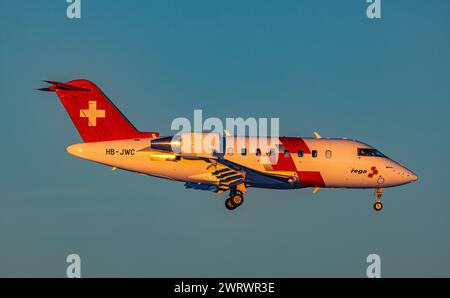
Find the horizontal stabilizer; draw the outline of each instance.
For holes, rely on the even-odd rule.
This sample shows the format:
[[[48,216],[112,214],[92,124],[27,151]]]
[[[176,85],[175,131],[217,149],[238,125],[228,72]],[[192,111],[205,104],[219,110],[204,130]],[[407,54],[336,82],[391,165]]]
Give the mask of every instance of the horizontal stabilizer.
[[[43,91],[47,91],[51,92],[60,91],[83,91],[88,92],[93,90],[85,88],[84,88],[68,84],[59,82],[45,80],[43,81],[52,85],[52,86],[47,87],[43,88],[39,88],[36,90]]]

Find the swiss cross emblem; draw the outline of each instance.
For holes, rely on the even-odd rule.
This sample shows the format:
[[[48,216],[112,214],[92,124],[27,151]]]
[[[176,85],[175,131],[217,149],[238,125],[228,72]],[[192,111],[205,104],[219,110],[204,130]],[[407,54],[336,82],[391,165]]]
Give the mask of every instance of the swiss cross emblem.
[[[373,176],[378,174],[378,171],[376,167],[374,166],[372,166],[370,171],[368,175],[369,178],[372,178]]]
[[[97,109],[97,105],[96,101],[90,101],[88,102],[89,108],[87,109],[81,109],[80,112],[80,117],[83,118],[88,118],[88,126],[97,126],[97,118],[105,118],[105,110],[103,110]]]

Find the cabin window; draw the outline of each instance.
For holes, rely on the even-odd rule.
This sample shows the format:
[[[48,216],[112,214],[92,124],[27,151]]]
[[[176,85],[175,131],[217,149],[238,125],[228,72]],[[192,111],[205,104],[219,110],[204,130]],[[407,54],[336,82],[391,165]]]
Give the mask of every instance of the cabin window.
[[[332,151],[330,150],[326,150],[325,155],[327,159],[331,159],[332,155]]]
[[[298,150],[298,157],[303,157],[303,151],[302,150]]]
[[[284,156],[285,158],[289,158],[290,156],[290,151],[288,150],[284,150]]]
[[[227,154],[229,155],[233,155],[233,148],[229,147],[227,150]]]
[[[261,156],[261,151],[258,147],[256,150],[256,156]]]
[[[317,150],[312,150],[312,157],[315,158],[319,155],[318,154]]]
[[[241,150],[241,154],[242,156],[246,156],[247,154],[247,149],[246,148],[242,148]]]

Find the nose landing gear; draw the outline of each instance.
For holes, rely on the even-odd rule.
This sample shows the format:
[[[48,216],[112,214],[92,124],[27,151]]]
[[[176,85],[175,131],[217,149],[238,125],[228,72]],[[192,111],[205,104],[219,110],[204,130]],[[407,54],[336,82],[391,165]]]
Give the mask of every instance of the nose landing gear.
[[[382,205],[381,200],[383,193],[383,188],[377,188],[375,192],[376,200],[376,201],[373,206],[375,211],[381,211],[383,207],[383,203]]]
[[[376,202],[374,205],[374,209],[377,211],[381,211],[383,207],[382,203],[380,202]]]

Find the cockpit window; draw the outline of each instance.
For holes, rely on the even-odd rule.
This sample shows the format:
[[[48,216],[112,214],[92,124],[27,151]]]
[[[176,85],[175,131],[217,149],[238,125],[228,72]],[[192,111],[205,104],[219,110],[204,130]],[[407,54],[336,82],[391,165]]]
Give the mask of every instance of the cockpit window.
[[[358,156],[364,156],[381,157],[386,157],[385,155],[376,149],[370,148],[358,148]]]

